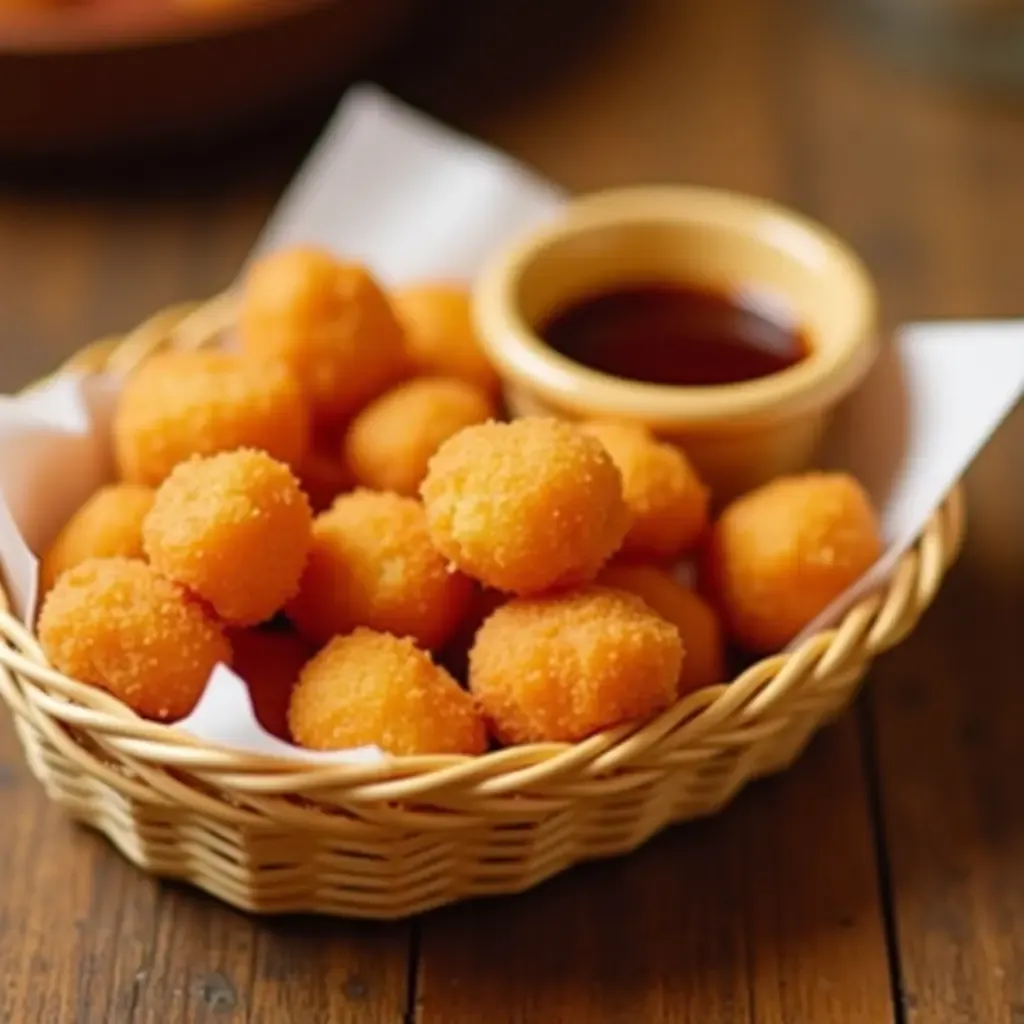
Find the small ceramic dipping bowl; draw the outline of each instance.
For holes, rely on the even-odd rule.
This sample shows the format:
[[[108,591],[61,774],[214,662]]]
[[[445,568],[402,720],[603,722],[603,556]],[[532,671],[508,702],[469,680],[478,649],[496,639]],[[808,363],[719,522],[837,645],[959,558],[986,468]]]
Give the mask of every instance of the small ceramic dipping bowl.
[[[483,346],[503,377],[507,404],[512,415],[555,415],[571,418],[608,418],[643,423],[661,437],[683,447],[720,502],[780,474],[801,471],[813,462],[832,410],[865,376],[878,351],[876,293],[866,269],[846,245],[818,225],[767,201],[715,190],[668,186],[608,191],[570,202],[553,221],[504,247],[477,279],[473,310]],[[584,299],[627,286],[673,283],[733,296],[764,295],[794,318],[808,344],[808,356],[780,372],[736,383],[693,387],[636,382],[593,370],[552,349],[538,333],[551,316]]]

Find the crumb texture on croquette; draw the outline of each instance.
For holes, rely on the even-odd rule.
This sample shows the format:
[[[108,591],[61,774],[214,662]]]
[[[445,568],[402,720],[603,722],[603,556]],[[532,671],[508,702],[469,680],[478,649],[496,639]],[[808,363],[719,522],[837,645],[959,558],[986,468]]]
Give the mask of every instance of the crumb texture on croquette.
[[[478,698],[494,735],[505,744],[553,741],[575,742],[606,728],[651,717],[669,706],[676,697],[684,653],[678,631],[633,594],[593,586],[544,598],[513,599],[496,610],[480,628],[470,655],[470,691]]]
[[[153,566],[161,573],[183,585],[207,601],[222,620],[233,625],[253,625],[271,618],[296,593],[312,540],[312,513],[307,499],[288,467],[260,451],[240,450],[181,463],[162,484],[144,526],[144,547]]]
[[[167,580],[141,561],[119,558],[87,560],[62,575],[45,600],[38,620],[38,634],[44,651],[54,667],[73,678],[108,691],[145,718],[172,722],[187,715],[197,703],[211,671],[219,663],[231,664],[231,648],[220,626],[182,588]]]
[[[428,461],[442,443],[463,428],[486,421],[494,415],[495,409],[487,394],[472,384],[453,378],[428,377],[415,379],[399,385],[370,404],[353,419],[346,436],[344,447],[345,459],[357,484],[378,490],[385,490],[409,496],[415,495],[427,471]]]
[[[463,571],[491,587],[525,595],[591,579],[619,547],[630,522],[623,498],[620,474],[599,442],[559,419],[539,417],[504,423],[492,422],[465,429],[444,443],[432,459],[421,490],[433,540],[440,551]]]
[[[288,464],[299,464],[309,443],[309,414],[297,381],[284,366],[223,351],[174,351],[151,356],[125,383],[118,401],[113,422],[113,442],[119,471],[124,480],[157,486],[177,464],[194,455],[208,455],[243,447],[259,449]]]
[[[778,479],[735,500],[720,514],[701,563],[702,589],[716,602],[730,635],[742,646],[755,653],[769,653],[781,649],[875,562],[883,550],[877,516],[863,487],[848,474],[815,472]]]
[[[492,395],[497,393],[500,383],[498,373],[487,357],[479,341],[473,324],[470,295],[466,288],[453,283],[421,283],[400,289],[394,295],[395,308],[405,330],[407,351],[413,367],[420,374],[457,377],[473,384]]]
[[[631,514],[631,524],[622,546],[622,551],[632,556],[669,559],[679,556],[693,549],[703,537],[708,527],[710,493],[681,449],[659,441],[643,426],[616,422],[592,421],[581,424],[582,429],[603,444],[622,475],[624,497]]]
[[[474,591],[471,582],[463,574],[451,571],[443,557],[431,543],[422,506],[412,498],[360,489],[340,497],[314,524],[312,546],[297,596],[285,609],[299,631],[315,643],[324,644],[333,636],[362,626],[415,639],[423,647],[436,651],[453,635],[467,612]]]
[[[110,557],[141,558],[143,554],[142,533],[143,522],[154,501],[154,489],[144,485],[123,483],[103,486],[87,499],[64,526],[42,559],[40,574],[42,593],[48,592],[62,573],[89,558]]]
[[[605,586],[630,592],[643,600],[655,612],[678,629],[683,646],[684,656],[679,688],[681,694],[726,681],[724,641],[720,624],[714,609],[695,591],[679,582],[666,571],[654,565],[625,563],[608,565],[599,575],[597,582]]]
[[[365,267],[334,258],[330,253],[311,247],[294,247],[272,253],[253,263],[244,285],[240,318],[240,333],[244,350],[262,359],[284,362],[298,378],[310,403],[314,421],[322,426],[340,423],[407,373],[403,331],[384,291]]]
[[[350,635],[336,638],[305,666],[292,697],[289,720],[294,740],[305,748],[335,750],[371,745],[398,756],[437,754],[479,755],[487,748],[485,725],[473,699],[441,668],[410,640],[359,628]]]

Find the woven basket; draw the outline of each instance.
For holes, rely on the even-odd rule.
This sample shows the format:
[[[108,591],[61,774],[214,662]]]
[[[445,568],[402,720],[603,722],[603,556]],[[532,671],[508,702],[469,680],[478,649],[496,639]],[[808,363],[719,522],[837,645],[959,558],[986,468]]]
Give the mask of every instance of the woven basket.
[[[761,660],[730,683],[691,693],[653,721],[604,732],[576,745],[542,744],[507,749],[476,758],[451,756],[405,757],[374,765],[316,767],[204,746],[174,728],[145,722],[107,694],[58,674],[48,664],[34,636],[4,608],[0,613],[0,691],[11,710],[29,765],[48,793],[76,819],[103,832],[134,864],[157,876],[186,881],[243,910],[264,913],[309,912],[364,918],[396,919],[465,897],[520,892],[580,861],[626,853],[670,824],[716,812],[751,779],[779,771],[795,759],[818,728],[848,705],[873,657],[905,638],[933,599],[959,548],[964,527],[959,487],[935,513],[884,589],[855,605],[837,628],[815,635],[794,652]],[[100,342],[71,361],[76,369],[128,370],[162,346],[196,347],[214,342],[232,322],[232,301],[225,297],[203,306],[175,308],[154,318],[128,337]]]

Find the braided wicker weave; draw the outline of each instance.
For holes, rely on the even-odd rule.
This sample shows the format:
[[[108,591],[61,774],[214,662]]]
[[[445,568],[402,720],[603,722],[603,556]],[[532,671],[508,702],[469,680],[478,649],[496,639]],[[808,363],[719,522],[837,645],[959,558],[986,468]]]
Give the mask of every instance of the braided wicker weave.
[[[508,749],[479,757],[405,757],[374,765],[320,767],[205,747],[175,729],[142,721],[116,700],[50,669],[35,637],[4,608],[0,613],[0,693],[10,707],[29,765],[48,793],[76,819],[104,833],[127,858],[153,875],[184,880],[237,907],[260,913],[309,912],[367,918],[399,918],[468,896],[519,892],[580,861],[628,852],[671,823],[714,813],[751,779],[781,770],[796,758],[816,730],[848,704],[873,657],[905,638],[934,597],[963,537],[963,510],[958,488],[933,516],[884,589],[855,605],[836,629],[817,634],[794,652],[761,660],[729,684],[692,693],[647,725],[616,728],[575,745],[543,744]],[[126,338],[100,342],[71,361],[76,369],[128,370],[160,347],[203,345],[216,340],[232,320],[232,301],[227,298],[163,312]]]

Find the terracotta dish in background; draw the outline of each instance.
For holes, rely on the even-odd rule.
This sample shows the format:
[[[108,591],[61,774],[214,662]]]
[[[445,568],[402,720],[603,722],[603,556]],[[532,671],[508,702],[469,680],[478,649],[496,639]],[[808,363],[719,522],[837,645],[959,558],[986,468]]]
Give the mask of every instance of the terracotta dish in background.
[[[42,156],[73,151],[92,151],[198,138],[286,112],[303,98],[342,84],[400,29],[418,0],[367,0],[357,3],[323,0],[79,0],[75,3],[39,0],[0,0],[0,95],[9,98],[0,104],[0,151],[12,156]]]

